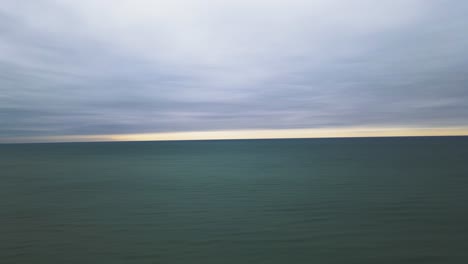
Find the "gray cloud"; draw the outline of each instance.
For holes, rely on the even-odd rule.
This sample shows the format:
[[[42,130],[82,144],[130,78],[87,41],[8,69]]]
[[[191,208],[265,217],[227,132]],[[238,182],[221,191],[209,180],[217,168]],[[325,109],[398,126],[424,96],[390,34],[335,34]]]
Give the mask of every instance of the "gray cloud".
[[[0,8],[0,138],[46,136],[241,129],[308,128],[360,126],[468,126],[468,37],[466,33],[468,4],[461,1],[373,1],[367,0],[345,1],[219,1],[110,1],[36,1],[27,4],[20,1],[7,0]]]

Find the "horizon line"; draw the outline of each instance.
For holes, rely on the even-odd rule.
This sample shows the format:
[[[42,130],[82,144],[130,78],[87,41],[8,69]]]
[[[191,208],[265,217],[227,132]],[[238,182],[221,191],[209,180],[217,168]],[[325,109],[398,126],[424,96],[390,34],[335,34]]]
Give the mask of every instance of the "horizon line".
[[[237,140],[260,139],[286,139],[341,138],[361,138],[384,137],[423,137],[446,136],[468,136],[468,126],[460,126],[458,127],[421,127],[417,128],[411,127],[357,127],[289,129],[255,129],[233,130],[201,131],[171,132],[144,133],[122,134],[86,135],[41,136],[31,137],[18,137],[0,138],[0,144],[31,143],[56,143],[101,142],[127,142],[150,141],[184,141],[207,140]]]

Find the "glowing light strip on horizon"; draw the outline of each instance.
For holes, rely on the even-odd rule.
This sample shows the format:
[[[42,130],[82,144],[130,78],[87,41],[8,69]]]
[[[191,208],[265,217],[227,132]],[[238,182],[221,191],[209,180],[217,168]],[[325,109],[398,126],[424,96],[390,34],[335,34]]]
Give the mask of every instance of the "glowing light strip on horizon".
[[[468,127],[451,127],[429,128],[382,127],[350,127],[348,128],[325,128],[303,129],[272,129],[250,130],[203,131],[179,132],[128,134],[90,135],[76,135],[54,136],[30,137],[0,138],[0,142],[8,143],[23,142],[66,142],[111,141],[147,141],[170,140],[205,140],[228,139],[262,139],[285,138],[330,138],[353,137],[384,137],[407,136],[468,136]]]

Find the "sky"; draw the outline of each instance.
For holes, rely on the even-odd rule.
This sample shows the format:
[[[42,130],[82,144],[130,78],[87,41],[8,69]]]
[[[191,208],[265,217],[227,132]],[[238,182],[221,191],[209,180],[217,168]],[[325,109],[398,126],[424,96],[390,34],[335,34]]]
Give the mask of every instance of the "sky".
[[[35,1],[3,0],[0,6],[0,142],[72,141],[200,138],[319,137],[323,136],[374,135],[406,134],[411,135],[468,134],[468,1],[426,0],[201,0],[89,0]]]

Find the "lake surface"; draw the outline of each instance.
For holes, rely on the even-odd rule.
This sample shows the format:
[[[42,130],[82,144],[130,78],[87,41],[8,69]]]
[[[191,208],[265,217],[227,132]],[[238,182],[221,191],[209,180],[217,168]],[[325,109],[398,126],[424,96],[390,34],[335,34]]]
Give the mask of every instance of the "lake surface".
[[[202,141],[39,144],[0,145],[0,263],[269,263],[360,263],[468,263],[468,137],[433,137],[429,138],[382,138]]]

